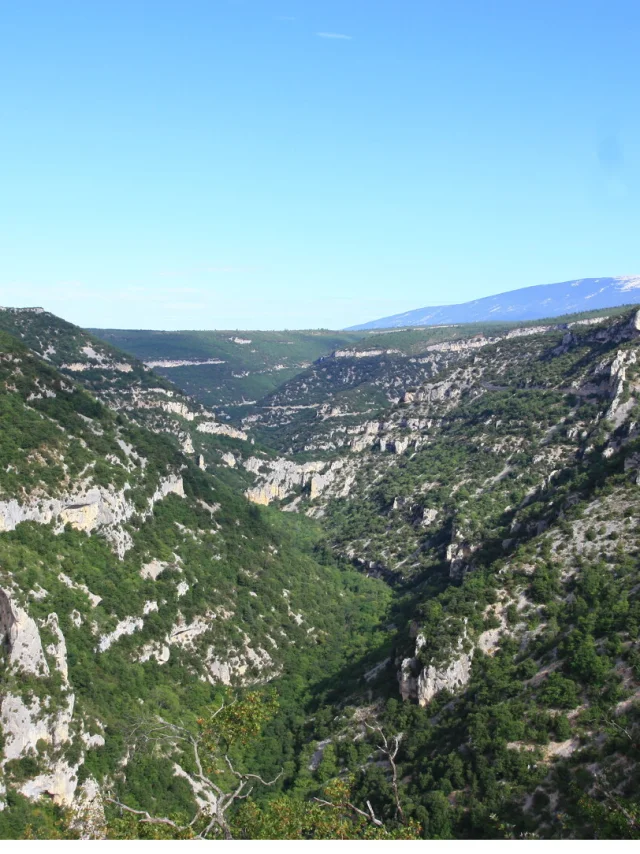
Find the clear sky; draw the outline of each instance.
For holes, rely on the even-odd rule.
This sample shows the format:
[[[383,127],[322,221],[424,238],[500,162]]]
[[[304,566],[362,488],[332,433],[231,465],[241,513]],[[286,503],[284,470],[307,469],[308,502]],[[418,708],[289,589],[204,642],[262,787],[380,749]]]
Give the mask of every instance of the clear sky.
[[[168,0],[0,0],[0,305],[41,305],[81,325],[144,328],[261,328],[342,327],[425,305],[458,302],[518,287],[577,278],[640,273],[640,2],[633,0]]]

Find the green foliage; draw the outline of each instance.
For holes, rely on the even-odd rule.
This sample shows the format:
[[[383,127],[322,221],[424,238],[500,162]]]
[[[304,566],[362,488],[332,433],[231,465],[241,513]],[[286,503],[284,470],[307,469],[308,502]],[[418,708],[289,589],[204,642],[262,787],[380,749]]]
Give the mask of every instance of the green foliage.
[[[272,689],[267,692],[253,691],[248,692],[241,698],[224,705],[198,721],[203,737],[203,744],[212,754],[218,749],[221,743],[227,747],[235,743],[245,745],[258,736],[267,721],[271,720],[277,712],[279,704],[276,691]]]
[[[561,709],[573,709],[578,705],[579,701],[578,687],[574,681],[561,675],[560,673],[554,672],[549,675],[539,693],[539,698],[541,702],[550,707]]]
[[[66,694],[50,648],[56,637],[42,624],[55,612],[67,643],[69,675],[79,713],[92,732],[104,734],[105,746],[87,751],[78,777],[113,781],[123,802],[185,825],[194,813],[193,794],[186,780],[173,774],[176,757],[191,774],[195,767],[186,752],[154,746],[134,751],[123,767],[135,721],[161,719],[201,734],[210,757],[207,770],[226,786],[233,782],[223,753],[241,770],[278,780],[273,789],[259,784],[231,820],[240,838],[413,838],[634,837],[638,803],[637,713],[632,703],[640,671],[636,486],[623,467],[640,449],[632,431],[614,433],[621,453],[602,455],[614,425],[605,420],[609,394],[592,394],[584,373],[633,343],[602,342],[587,329],[566,349],[559,331],[484,348],[479,362],[482,382],[464,389],[447,366],[436,379],[453,378],[451,402],[429,404],[429,425],[403,455],[364,451],[351,496],[334,499],[320,519],[248,505],[242,496],[249,472],[202,473],[178,449],[178,439],[145,429],[147,414],[118,415],[34,357],[23,345],[2,335],[0,485],[6,498],[28,493],[62,494],[78,477],[125,492],[137,511],[124,528],[132,544],[120,561],[103,536],[26,522],[0,536],[0,581],[19,591],[19,601],[38,623],[51,674],[38,677],[10,672],[3,656],[2,689],[59,710]],[[376,416],[420,421],[426,409],[406,403],[388,410],[389,394],[429,377],[434,365],[406,355],[448,333],[413,330],[405,337],[407,352],[375,358],[323,359],[273,393],[266,403],[342,405],[341,436]],[[5,765],[9,807],[0,816],[0,831],[10,836],[72,835],[61,812],[17,796],[16,786],[36,774],[51,748],[40,743],[38,753]],[[408,658],[415,676],[424,667],[446,668],[463,654],[473,654],[470,682],[437,695],[425,708],[397,700],[396,661]],[[327,442],[326,459],[342,455],[333,421],[304,408],[277,432],[272,444],[299,449]],[[248,648],[269,654],[268,668],[244,658],[246,687],[217,714],[224,693],[206,663],[242,657]],[[143,823],[110,807],[111,838],[193,838],[203,827],[197,821],[189,831]],[[406,824],[399,820],[391,767],[383,762],[378,740],[354,717],[354,708],[374,715],[385,732],[403,733],[396,758],[398,788]],[[157,381],[133,359],[127,376],[106,378],[97,367],[81,372],[84,386],[105,395]],[[128,616],[141,615],[149,601],[158,606],[144,615],[143,626],[99,653],[97,642]],[[192,645],[172,644],[168,662],[142,656],[143,649],[162,649],[174,630],[205,623]],[[89,339],[80,330],[60,328],[57,357],[73,361]],[[186,498],[171,495],[150,509],[149,502],[162,476],[181,471]],[[14,330],[43,352],[47,318],[29,326],[14,318]],[[229,447],[241,455],[239,440],[207,436],[208,454]],[[177,336],[175,345],[211,347],[224,343]],[[150,560],[163,561],[163,572],[154,580],[142,574]],[[83,749],[78,738],[60,753],[77,762]],[[362,674],[388,659],[377,678],[365,684]],[[369,578],[340,556],[347,554],[379,579]],[[459,572],[450,563],[449,546],[463,555]],[[324,741],[322,760],[309,770],[317,742]],[[263,339],[271,359],[285,344]],[[479,637],[488,630],[496,640],[479,649]],[[162,349],[164,341],[148,336],[145,345]],[[356,347],[371,348],[375,336],[365,336]],[[436,518],[423,525],[424,510],[435,509]],[[93,607],[83,586],[103,600]],[[227,351],[251,352],[227,340]],[[384,825],[372,823],[367,801]],[[144,465],[122,449],[130,445]]]
[[[72,839],[77,838],[77,834],[70,825],[71,816],[69,811],[54,805],[51,801],[42,799],[35,803],[10,788],[6,796],[6,808],[0,812],[0,839],[18,839],[49,840]]]
[[[251,801],[239,809],[233,824],[238,839],[285,839],[308,840],[314,839],[371,840],[408,840],[421,838],[421,829],[417,822],[411,821],[405,825],[396,823],[378,826],[365,816],[357,812],[352,805],[353,791],[353,779],[335,779],[324,789],[320,800],[308,801],[289,796],[283,796],[267,801],[262,807]]]

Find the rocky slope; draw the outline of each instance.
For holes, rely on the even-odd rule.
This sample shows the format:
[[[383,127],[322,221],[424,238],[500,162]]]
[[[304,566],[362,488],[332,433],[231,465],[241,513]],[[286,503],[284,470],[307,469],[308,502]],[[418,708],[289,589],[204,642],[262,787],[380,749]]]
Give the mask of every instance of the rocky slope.
[[[351,446],[360,447],[362,443],[358,435],[371,433],[373,420],[384,421],[390,405],[397,404],[416,387],[477,351],[503,341],[590,326],[602,322],[603,318],[597,311],[584,316],[539,324],[472,324],[385,333],[368,337],[352,348],[338,351],[322,358],[249,409],[242,420],[243,426],[257,435],[267,445],[289,453],[333,451]]]
[[[45,346],[49,362],[7,333],[0,333],[0,561],[0,725],[0,830],[20,806],[19,797],[35,800],[42,796],[77,813],[100,810],[94,797],[107,786],[128,786],[121,767],[131,762],[123,734],[128,719],[170,707],[190,719],[204,711],[222,686],[262,684],[320,644],[333,648],[346,611],[355,606],[347,575],[321,564],[283,528],[271,526],[250,504],[208,473],[162,429],[152,433],[154,422],[141,417],[136,395],[154,389],[154,378],[140,369],[138,387],[121,395],[110,379],[129,361],[116,362],[94,341],[84,361],[65,362],[64,374],[51,367],[54,344]],[[177,417],[199,425],[215,423],[187,400]],[[90,376],[105,405],[74,380]],[[373,585],[364,597],[380,598]],[[153,397],[156,412],[165,397]]]
[[[390,369],[391,353],[362,356],[379,360],[374,376],[389,397],[371,421],[365,411],[354,413],[347,429],[338,414],[314,407],[312,418],[301,418],[294,408],[307,389],[323,397],[307,376],[299,378],[291,408],[279,410],[296,425],[287,436],[289,455],[276,462],[252,462],[261,478],[248,497],[321,518],[337,551],[368,574],[382,577],[397,591],[399,624],[394,654],[371,669],[374,684],[388,687],[395,678],[401,698],[430,710],[433,733],[419,749],[410,731],[404,760],[412,798],[423,799],[425,767],[437,789],[447,763],[441,752],[455,748],[465,759],[468,777],[488,798],[488,782],[478,782],[477,762],[499,762],[504,785],[514,786],[509,813],[518,805],[518,826],[543,835],[568,833],[564,818],[539,806],[555,802],[579,817],[581,834],[595,832],[578,799],[629,798],[639,774],[639,764],[615,732],[635,732],[639,724],[638,536],[640,441],[640,313],[634,310],[615,318],[560,328],[555,324],[521,333],[441,343],[429,351],[429,375],[418,383],[413,373]],[[504,714],[515,716],[520,724],[486,732],[482,749],[473,747],[478,718],[489,721]],[[473,804],[490,824],[485,807],[460,776],[457,804]],[[507,770],[517,752],[536,756],[535,773]],[[506,678],[503,701],[482,689],[482,680],[493,681]],[[581,788],[559,783],[559,774],[577,775]]]
[[[235,465],[235,461],[251,454],[250,445],[252,438],[246,431],[230,423],[134,357],[117,349],[76,326],[41,309],[0,309],[0,328],[21,341],[64,376],[83,387],[111,409],[122,413],[153,432],[161,432],[173,437],[175,444],[201,465],[219,469]]]

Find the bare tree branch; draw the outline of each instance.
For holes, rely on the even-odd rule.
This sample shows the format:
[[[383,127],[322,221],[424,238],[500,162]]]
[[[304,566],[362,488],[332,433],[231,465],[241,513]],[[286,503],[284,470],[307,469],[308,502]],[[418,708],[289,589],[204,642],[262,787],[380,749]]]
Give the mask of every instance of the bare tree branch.
[[[143,823],[167,825],[181,832],[185,832],[191,829],[201,814],[200,810],[197,811],[191,822],[187,825],[180,825],[176,822],[165,817],[157,817],[151,816],[149,812],[132,808],[113,798],[107,797],[105,800],[117,806],[121,809],[128,812],[142,817],[139,822]]]
[[[379,827],[384,827],[383,822],[376,817],[369,801],[367,801],[369,812],[365,812],[349,802],[345,802],[345,805],[351,809],[356,813]],[[326,800],[315,797],[313,800],[324,806],[328,806],[334,809],[338,809],[342,806]]]
[[[181,825],[167,817],[151,815],[148,811],[135,809],[113,798],[106,798],[107,801],[132,814],[139,816],[140,823],[145,823],[168,826],[179,832],[190,832],[198,820],[206,815],[210,818],[204,829],[195,836],[196,839],[207,839],[217,825],[225,839],[232,839],[232,834],[225,814],[234,801],[247,799],[253,790],[249,780],[256,780],[265,786],[273,786],[284,772],[284,768],[272,781],[266,781],[257,774],[239,772],[234,767],[228,755],[224,756],[229,770],[239,781],[237,786],[230,791],[226,791],[212,780],[205,771],[200,753],[201,739],[183,726],[171,723],[160,718],[137,721],[128,730],[135,750],[135,745],[160,744],[176,748],[181,744],[183,749],[189,746],[192,751],[196,772],[189,773],[176,763],[175,767],[187,779],[196,798],[203,796],[208,803],[207,807],[199,806],[192,820],[187,825]],[[234,704],[235,700],[231,703],[223,704],[210,716],[214,718],[227,708]]]
[[[284,772],[283,768],[278,775],[271,781],[266,781],[258,775],[249,773],[241,773],[235,770],[228,756],[225,753],[225,759],[229,768],[232,773],[241,779],[245,780],[248,779],[255,779],[266,786],[273,786],[282,775]]]
[[[394,795],[396,810],[396,816],[405,824],[405,819],[400,799],[398,784],[398,773],[395,759],[398,753],[400,744],[401,736],[395,735],[392,737],[393,743],[391,747],[387,738],[380,726],[374,727],[365,721],[365,725],[369,730],[378,734],[382,740],[382,744],[378,744],[379,751],[387,757],[392,770],[392,786]]]

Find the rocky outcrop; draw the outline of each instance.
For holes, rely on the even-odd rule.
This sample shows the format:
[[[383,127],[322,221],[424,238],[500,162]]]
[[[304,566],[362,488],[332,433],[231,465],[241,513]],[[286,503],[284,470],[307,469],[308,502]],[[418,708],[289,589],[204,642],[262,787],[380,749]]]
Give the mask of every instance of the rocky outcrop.
[[[99,486],[84,487],[75,492],[59,498],[35,498],[22,502],[12,499],[0,502],[0,532],[14,530],[20,522],[31,521],[43,524],[56,523],[55,533],[60,533],[66,524],[70,524],[73,528],[90,533],[97,530],[102,530],[121,559],[131,545],[130,537],[124,532],[118,530],[119,526],[130,519],[136,512],[144,518],[152,513],[154,504],[173,493],[184,498],[184,489],[182,477],[178,475],[170,475],[160,480],[153,494],[148,500],[147,510],[140,514],[128,498],[129,484],[119,491]]]
[[[457,539],[454,532],[453,541],[447,546],[446,555],[446,559],[449,564],[449,575],[451,579],[460,579],[471,567],[470,563],[473,553],[476,551],[477,547],[468,542]]]
[[[388,355],[393,355],[403,353],[398,349],[391,348],[389,349],[370,349],[366,350],[350,349],[337,350],[332,353],[330,357],[321,357],[320,361],[330,358],[337,359],[353,358],[357,359],[372,358]]]
[[[213,359],[170,359],[150,361],[144,361],[145,366],[152,369],[157,367],[164,368],[170,368],[188,366],[195,366],[214,365],[225,364],[225,360],[215,358]]]
[[[422,706],[426,706],[440,691],[445,690],[451,693],[456,693],[466,686],[470,679],[474,653],[478,650],[487,655],[493,655],[497,649],[504,633],[508,631],[504,613],[505,605],[488,606],[485,615],[493,614],[499,623],[498,627],[486,630],[477,636],[473,645],[469,649],[466,621],[464,631],[451,655],[449,662],[439,666],[432,664],[423,666],[419,659],[421,650],[425,647],[425,639],[415,622],[411,625],[410,636],[415,637],[415,656],[402,659],[398,674],[399,688],[403,700],[414,699]]]
[[[432,524],[437,519],[438,515],[438,510],[431,508],[423,508],[422,515],[420,521],[421,525],[426,527]]]
[[[625,473],[629,473],[633,479],[633,480],[636,485],[640,485],[640,453],[634,453],[627,457],[624,462],[624,469]]]
[[[188,650],[202,650],[206,677],[211,684],[253,684],[264,680],[263,671],[270,679],[274,674],[274,663],[268,652],[260,647],[254,649],[251,645],[249,637],[245,634],[241,648],[226,649],[223,655],[211,645],[205,647],[208,637],[203,637],[202,642],[197,640],[212,628],[213,621],[217,619],[229,619],[234,615],[221,607],[213,611],[209,611],[187,623],[179,611],[176,623],[162,641],[151,642],[142,647],[138,656],[139,661],[144,662],[154,658],[161,666],[170,660],[172,647],[176,646]],[[184,594],[188,588],[183,581],[178,587],[178,595]],[[131,623],[132,631],[138,629]]]
[[[204,421],[197,424],[196,431],[207,434],[213,434],[229,436],[229,437],[248,441],[248,436],[246,432],[215,421]]]
[[[381,452],[387,452],[400,455],[404,453],[410,445],[411,439],[410,437],[383,437],[385,436],[379,438],[379,444]]]
[[[212,646],[208,649],[206,657],[206,667],[208,674],[208,679],[212,684],[221,683],[225,685],[230,685],[237,683],[245,686],[262,682],[267,678],[272,678],[275,674],[273,660],[267,651],[260,647],[252,649],[248,635],[244,635],[244,640],[242,649],[225,654],[224,658],[219,658]]]
[[[19,690],[19,681],[14,686],[11,681],[0,702],[0,722],[4,738],[0,768],[4,769],[8,762],[27,756],[37,757],[39,766],[38,773],[20,784],[20,793],[31,799],[36,799],[46,793],[59,805],[71,806],[75,796],[78,769],[84,758],[84,749],[77,764],[71,764],[64,758],[62,750],[73,742],[72,725],[74,721],[75,696],[69,683],[66,642],[54,612],[40,623],[53,637],[52,642],[44,650],[38,624],[16,603],[9,590],[0,590],[0,641],[7,649],[7,671],[10,677],[25,674],[41,678],[56,672],[60,675],[60,685],[54,704],[49,695],[43,700],[32,692],[26,697]],[[83,736],[82,721],[76,721],[75,726],[79,739]],[[41,753],[42,744],[50,746],[51,750]],[[99,746],[90,742],[84,747]]]
[[[449,663],[441,667],[437,667],[431,664],[423,668],[419,661],[418,655],[425,643],[423,635],[418,634],[416,638],[415,657],[403,658],[398,675],[400,692],[403,700],[415,699],[420,706],[426,706],[440,691],[445,690],[454,693],[464,687],[469,681],[474,650],[467,652],[462,652],[463,640],[459,640],[457,653]]]
[[[128,617],[118,623],[112,632],[100,637],[97,648],[97,652],[104,652],[110,648],[119,638],[126,635],[130,635],[142,629],[144,625],[144,620],[140,617]]]
[[[446,669],[439,669],[431,665],[418,674],[416,690],[419,705],[426,706],[436,694],[443,690],[454,693],[464,686],[469,682],[471,671],[472,653],[462,655],[450,663]]]
[[[431,383],[426,383],[413,393],[413,402],[427,405],[440,404],[445,404],[444,410],[457,403],[465,389],[473,383],[473,377],[469,369],[457,371],[446,379]]]
[[[376,442],[380,433],[384,427],[380,422],[372,421],[367,422],[358,429],[358,434],[353,437],[350,441],[351,450],[356,454],[371,446]]]
[[[42,646],[39,631],[35,622],[10,596],[8,591],[0,589],[0,646],[5,645],[8,650],[8,667],[15,672],[22,672],[39,676],[49,675],[49,669]]]
[[[0,707],[0,720],[5,739],[3,758],[3,763],[20,757],[28,752],[36,752],[37,741],[50,739],[50,729],[49,722],[44,715],[39,698],[34,698],[28,705],[18,696],[7,694],[4,698]]]
[[[260,479],[256,486],[249,488],[245,493],[246,497],[254,503],[266,505],[275,500],[283,500],[300,488],[304,487],[311,482],[313,477],[328,468],[327,463],[314,461],[302,464],[298,464],[282,458],[272,461],[263,461],[251,458],[245,462],[246,469],[258,474]],[[316,495],[322,483],[316,480]]]
[[[73,806],[73,817],[71,821],[71,828],[77,832],[81,840],[89,840],[104,839],[106,835],[106,820],[102,795],[99,785],[94,778],[89,777],[81,785],[77,791]]]
[[[609,382],[612,399],[611,403],[605,417],[613,422],[615,427],[620,426],[627,412],[621,408],[624,406],[622,400],[624,393],[628,367],[636,363],[636,351],[623,351],[619,350],[609,368]],[[633,406],[636,401],[631,401],[631,407],[627,406],[627,410]]]
[[[300,489],[308,488],[310,501],[314,500],[327,491],[338,479],[340,472],[344,469],[347,474],[341,494],[345,494],[344,489],[349,490],[353,481],[347,461],[343,459],[336,460],[329,464],[324,461],[314,461],[298,464],[283,458],[275,460],[263,460],[253,457],[243,462],[246,469],[256,475],[257,484],[245,491],[246,497],[254,503],[265,505],[277,500],[284,500]]]

